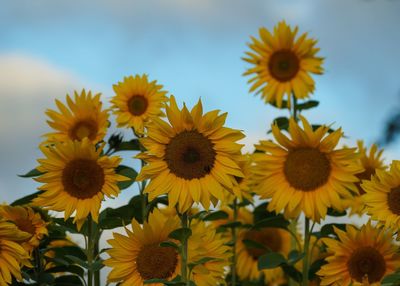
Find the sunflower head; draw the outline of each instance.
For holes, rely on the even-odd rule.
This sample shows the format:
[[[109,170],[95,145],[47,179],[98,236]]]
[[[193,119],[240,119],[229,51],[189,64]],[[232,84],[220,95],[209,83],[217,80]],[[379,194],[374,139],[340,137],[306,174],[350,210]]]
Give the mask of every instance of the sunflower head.
[[[370,180],[364,180],[361,185],[365,192],[362,198],[366,206],[366,210],[373,220],[376,220],[388,227],[398,230],[400,226],[400,161],[393,160],[391,164],[389,170],[376,169],[376,174],[372,176]]]
[[[64,142],[70,140],[78,140],[80,141],[87,137],[93,143],[100,142],[106,134],[108,126],[108,110],[102,110],[102,103],[100,100],[101,93],[92,95],[91,91],[86,92],[83,88],[81,93],[74,92],[74,98],[71,98],[68,94],[66,97],[67,105],[65,105],[60,101],[56,99],[56,104],[59,110],[59,111],[49,110],[45,111],[50,120],[46,121],[54,131],[45,135],[47,143],[53,144],[59,142]]]
[[[4,206],[0,206],[0,215],[5,219],[14,223],[18,228],[20,230],[29,234],[31,236],[24,241],[21,244],[30,254],[34,248],[38,247],[40,242],[46,234],[48,235],[47,227],[47,223],[44,221],[39,213],[35,213],[33,209],[29,207],[2,205]]]
[[[154,117],[158,117],[163,115],[162,109],[167,100],[166,91],[162,90],[163,86],[156,83],[156,81],[149,81],[148,76],[144,74],[145,75],[137,75],[124,78],[124,81],[114,85],[113,88],[116,94],[111,101],[113,105],[112,106],[117,117],[118,127],[132,127],[137,134],[141,135],[143,134],[145,125]]]
[[[236,160],[244,176],[242,177],[235,177],[237,184],[234,185],[231,191],[226,191],[225,194],[226,200],[231,203],[236,197],[240,201],[246,200],[253,201],[253,198],[251,194],[252,170],[252,162],[250,153],[249,154],[241,155]]]
[[[393,272],[400,267],[400,261],[397,252],[397,248],[392,242],[391,234],[382,229],[374,228],[369,222],[359,230],[352,226],[348,225],[345,231],[335,228],[338,240],[327,238],[322,241],[327,245],[327,252],[331,255],[326,258],[327,263],[322,267],[318,273],[321,279],[321,285],[351,285],[360,286],[365,285],[378,286],[385,275]]]
[[[107,241],[112,247],[107,251],[110,256],[104,263],[107,266],[113,268],[108,277],[108,282],[123,282],[123,285],[143,285],[145,280],[154,279],[161,279],[172,280],[180,271],[180,257],[176,250],[172,247],[161,246],[160,243],[172,240],[168,236],[173,230],[180,228],[180,222],[177,216],[168,216],[156,209],[152,212],[147,220],[142,227],[136,220],[132,220],[131,226],[132,231],[125,227],[127,236],[116,233],[113,234],[113,239]],[[151,285],[162,286],[159,282]],[[178,242],[173,240],[172,241],[176,243]]]
[[[81,141],[69,141],[51,146],[46,147],[42,145],[41,150],[46,157],[37,161],[41,164],[37,169],[44,173],[35,179],[44,185],[38,188],[44,192],[33,200],[34,205],[47,209],[64,212],[64,218],[67,219],[76,211],[74,221],[80,229],[89,213],[97,223],[100,208],[104,195],[108,197],[116,197],[119,193],[117,182],[127,180],[127,178],[115,173],[115,169],[122,160],[118,157],[101,156],[102,147],[98,149],[86,138]]]
[[[278,144],[270,141],[262,141],[255,147],[262,152],[254,154],[255,167],[253,172],[256,185],[256,191],[262,198],[271,199],[267,210],[279,212],[283,210],[287,217],[297,217],[301,211],[315,222],[325,217],[329,206],[342,211],[343,207],[342,199],[352,197],[350,190],[358,192],[354,184],[359,179],[354,175],[362,170],[355,162],[358,156],[352,148],[335,149],[342,135],[341,128],[327,135],[329,127],[321,126],[314,130],[305,118],[301,116],[303,128],[291,117],[288,130],[291,138],[282,133],[276,125],[272,125],[272,132]]]
[[[307,98],[315,89],[315,83],[309,74],[321,74],[323,71],[322,64],[324,59],[316,55],[319,50],[316,46],[317,41],[308,37],[306,32],[297,38],[298,27],[292,28],[285,23],[285,21],[281,21],[275,27],[273,33],[269,32],[266,28],[260,28],[259,33],[260,39],[252,37],[252,41],[249,45],[251,51],[247,52],[243,59],[253,65],[243,74],[254,76],[248,81],[251,85],[250,92],[254,91],[262,96],[266,102],[275,103],[279,107],[281,107],[284,95],[287,95],[288,105],[290,109],[291,94],[300,99]]]
[[[148,163],[141,171],[137,178],[138,182],[150,178],[150,182],[145,190],[149,195],[150,200],[162,194],[168,194],[170,207],[178,204],[179,211],[183,212],[191,207],[194,202],[200,202],[207,210],[210,205],[210,201],[215,199],[224,200],[224,189],[232,189],[237,183],[237,178],[243,177],[243,173],[235,159],[240,152],[242,145],[235,142],[244,137],[240,131],[223,127],[227,114],[219,114],[218,109],[204,114],[201,101],[189,111],[184,104],[183,109],[179,109],[173,96],[170,97],[170,104],[165,107],[169,123],[155,117],[148,127],[147,137],[141,139],[141,144],[148,150],[136,156]]]

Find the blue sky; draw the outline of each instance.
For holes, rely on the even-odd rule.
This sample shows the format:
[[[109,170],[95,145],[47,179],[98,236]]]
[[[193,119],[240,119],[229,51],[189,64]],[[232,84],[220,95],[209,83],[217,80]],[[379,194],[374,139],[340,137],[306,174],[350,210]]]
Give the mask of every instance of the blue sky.
[[[54,108],[54,100],[83,87],[103,93],[105,102],[113,95],[111,86],[125,76],[137,73],[148,73],[152,79],[156,79],[180,101],[186,101],[190,107],[201,97],[207,110],[218,109],[229,112],[228,126],[243,130],[248,137],[245,141],[248,149],[260,139],[267,138],[266,131],[272,119],[285,111],[278,112],[271,107],[264,105],[260,98],[248,94],[247,79],[242,77],[247,65],[241,60],[250,35],[256,35],[259,27],[264,26],[270,29],[279,21],[283,19],[319,40],[320,54],[326,58],[324,75],[316,77],[316,91],[313,98],[321,101],[320,107],[305,115],[314,123],[335,123],[335,127],[342,126],[351,143],[361,138],[370,144],[377,139],[389,115],[400,106],[399,50],[400,46],[400,1],[390,0],[269,1],[203,0],[92,1],[52,1],[48,0],[26,1],[0,1],[0,175],[0,201],[10,202],[21,196],[34,191],[37,185],[30,180],[17,178],[15,174],[24,172],[36,165],[35,161],[40,155],[37,147],[41,135],[47,131],[44,114],[45,108]],[[400,149],[393,146],[387,150],[386,159],[400,158]],[[116,203],[127,199],[132,194],[124,194]]]

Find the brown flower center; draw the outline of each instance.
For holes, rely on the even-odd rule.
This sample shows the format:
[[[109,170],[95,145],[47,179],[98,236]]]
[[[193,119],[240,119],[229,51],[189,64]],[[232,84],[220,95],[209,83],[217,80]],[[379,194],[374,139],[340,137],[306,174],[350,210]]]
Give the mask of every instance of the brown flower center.
[[[395,188],[392,188],[390,192],[388,194],[388,205],[391,212],[397,215],[400,215],[400,186],[399,186]]]
[[[103,186],[105,181],[105,177],[103,169],[98,165],[96,161],[87,159],[76,159],[69,162],[65,167],[62,174],[62,181],[64,188],[64,190],[72,196],[80,199],[84,199],[91,198],[95,195],[102,191]]]
[[[379,282],[383,277],[385,273],[386,269],[386,263],[384,258],[381,253],[374,248],[369,246],[361,247],[357,249],[352,253],[350,258],[347,263],[347,267],[351,277],[358,282],[362,282],[364,277],[368,276],[368,282],[371,283]]]
[[[78,140],[80,141],[86,137],[90,139],[90,140],[94,140],[96,138],[98,131],[98,127],[97,123],[93,120],[89,119],[85,120],[79,121],[70,129],[69,133],[69,137],[73,140]]]
[[[265,247],[264,249],[255,247],[246,246],[246,249],[249,255],[256,259],[263,255],[269,251],[276,252],[280,252],[282,247],[282,238],[277,228],[264,228],[260,230],[250,230],[246,232],[243,239],[250,240],[255,242]]]
[[[26,232],[30,234],[31,234],[31,238],[35,233],[35,227],[29,219],[23,219],[22,218],[14,220],[15,225],[22,231]],[[26,241],[30,239],[29,237]]]
[[[330,162],[325,154],[314,148],[297,148],[289,151],[284,166],[284,175],[291,186],[297,189],[305,192],[314,190],[323,185],[328,181],[331,171]]]
[[[281,82],[285,82],[289,81],[294,78],[297,74],[300,68],[300,63],[298,58],[296,54],[289,50],[279,50],[281,51],[274,52],[271,56],[269,60],[268,65],[269,71],[272,77]]]
[[[148,105],[148,100],[142,95],[134,95],[129,99],[128,104],[128,106],[129,112],[135,116],[139,116],[145,113],[147,109]]]
[[[188,180],[196,178],[201,178],[210,173],[214,165],[216,154],[213,143],[207,138],[196,130],[184,131],[178,134],[170,141],[165,150],[165,159],[171,172],[177,176]]]
[[[151,279],[165,279],[170,278],[175,271],[176,267],[178,263],[178,255],[175,249],[171,247],[162,247],[155,244],[150,245],[144,245],[139,252],[136,261],[137,271],[141,274],[142,279],[146,280]]]
[[[356,184],[357,187],[360,195],[362,195],[366,193],[361,186],[362,180],[370,180],[372,175],[375,175],[376,171],[375,172],[375,168],[370,167],[366,167],[364,172],[357,174],[356,175],[356,176],[360,181],[357,183]]]

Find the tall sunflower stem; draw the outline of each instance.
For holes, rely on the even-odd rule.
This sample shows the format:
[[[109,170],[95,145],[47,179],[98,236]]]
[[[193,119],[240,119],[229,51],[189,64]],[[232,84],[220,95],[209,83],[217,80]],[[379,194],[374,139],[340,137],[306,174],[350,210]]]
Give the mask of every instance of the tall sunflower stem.
[[[297,99],[295,95],[294,96],[294,92],[292,96],[293,100],[293,114],[292,114],[294,119],[297,121],[297,111],[298,113],[297,106]]]
[[[181,273],[182,281],[188,286],[190,285],[190,280],[188,276],[188,240],[186,236],[185,238],[182,242],[182,251],[181,255],[182,255],[181,269]],[[189,223],[188,222],[188,214],[189,213],[185,212],[181,215],[181,222],[182,228],[188,228]]]
[[[236,251],[237,235],[237,231],[236,227],[233,227],[232,230],[232,254],[231,273],[231,286],[236,286],[236,261]],[[238,214],[237,199],[235,198],[233,202],[233,221],[237,221]]]
[[[87,246],[87,250],[88,270],[88,281],[87,285],[89,286],[93,286],[93,268],[94,248],[93,229],[93,221],[91,216],[89,216],[87,222],[87,242],[88,240]]]
[[[305,286],[307,286],[309,282],[308,279],[309,281],[309,251],[310,237],[311,231],[310,226],[310,222],[309,218],[305,217],[304,239],[304,252],[305,254],[303,262],[303,281],[302,285]]]

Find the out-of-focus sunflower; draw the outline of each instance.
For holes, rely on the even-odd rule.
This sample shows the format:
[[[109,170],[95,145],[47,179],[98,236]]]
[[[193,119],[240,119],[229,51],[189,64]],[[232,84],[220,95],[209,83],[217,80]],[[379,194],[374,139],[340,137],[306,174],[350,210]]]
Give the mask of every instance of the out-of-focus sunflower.
[[[163,115],[162,109],[167,100],[166,91],[162,90],[163,86],[154,81],[149,82],[148,76],[144,74],[143,76],[138,75],[127,77],[125,77],[123,82],[113,85],[113,88],[116,94],[114,98],[111,100],[118,125],[118,127],[132,127],[136,133],[142,135],[144,131],[145,124],[154,117],[158,117]]]
[[[171,247],[160,246],[160,243],[172,240],[168,236],[172,231],[180,227],[180,222],[178,216],[167,216],[156,209],[149,216],[148,221],[142,226],[134,219],[131,224],[132,230],[125,228],[127,236],[116,233],[113,234],[113,239],[107,240],[111,247],[107,252],[111,257],[103,263],[107,266],[113,268],[108,277],[108,282],[122,282],[120,286],[143,286],[145,280],[154,279],[161,279],[172,280],[176,275],[180,273],[180,257],[175,248]],[[163,285],[158,283],[148,285]]]
[[[315,47],[317,41],[311,38],[307,38],[307,32],[296,38],[298,27],[292,28],[285,23],[285,21],[282,21],[275,27],[272,35],[266,28],[259,28],[260,40],[252,37],[252,41],[249,45],[252,51],[246,52],[247,56],[243,59],[253,65],[243,75],[254,75],[249,81],[251,85],[250,92],[256,91],[257,94],[261,94],[262,98],[267,102],[276,103],[278,107],[281,107],[284,95],[288,95],[288,107],[290,107],[291,96],[292,92],[296,98],[301,99],[307,98],[315,90],[315,83],[309,73],[322,74],[323,70],[322,66],[323,58],[315,56],[320,49]]]
[[[44,253],[45,258],[46,256],[46,260],[45,269],[47,270],[56,266],[53,262],[47,260],[52,260],[50,259],[55,258],[56,254],[54,250],[52,249],[56,248],[60,248],[68,246],[76,246],[76,244],[72,241],[70,237],[67,236],[66,238],[62,239],[52,240],[48,245],[49,250]]]
[[[191,276],[190,279],[198,286],[207,286],[224,285],[225,283],[226,268],[229,266],[231,256],[230,249],[226,244],[230,241],[221,233],[217,233],[215,227],[200,220],[192,220],[191,228],[193,233],[188,240],[188,263],[195,263],[207,257],[212,258],[212,260],[206,262],[195,266],[191,272]]]
[[[39,246],[40,242],[45,235],[48,235],[47,227],[47,223],[42,219],[40,213],[35,213],[33,209],[29,207],[2,205],[4,206],[0,206],[0,218],[2,215],[3,218],[12,222],[17,226],[19,230],[30,234],[30,237],[24,241],[21,241],[21,244],[28,253],[31,253],[33,249],[37,248]]]
[[[371,180],[363,180],[362,187],[366,193],[362,196],[365,203],[367,212],[373,220],[376,220],[388,227],[398,231],[400,227],[400,161],[395,160],[391,163],[389,171],[377,169],[376,174],[371,177]]]
[[[12,277],[15,277],[18,281],[22,281],[21,268],[20,270],[21,264],[29,265],[29,255],[23,247],[18,243],[29,239],[30,235],[29,233],[20,230],[12,223],[7,221],[0,217],[0,286],[6,286],[12,282]]]
[[[364,145],[362,141],[357,142],[358,147],[358,151],[361,156],[359,161],[364,170],[364,171],[355,175],[359,178],[359,182],[356,183],[358,190],[359,195],[356,195],[351,199],[348,202],[351,207],[351,214],[356,214],[360,215],[364,214],[365,203],[363,201],[362,197],[365,193],[361,186],[362,180],[370,180],[372,175],[375,175],[376,170],[385,170],[387,166],[385,166],[382,158],[381,158],[383,150],[378,150],[377,145],[373,144],[370,148],[368,152]]]
[[[299,127],[298,123],[291,117],[289,127],[290,139],[282,133],[276,125],[272,125],[272,132],[279,145],[270,141],[262,141],[255,148],[266,153],[254,153],[255,168],[253,172],[257,186],[255,190],[263,199],[271,198],[267,210],[279,212],[284,210],[286,217],[297,217],[302,210],[308,218],[316,222],[325,217],[328,208],[332,207],[339,210],[343,209],[342,199],[351,197],[350,189],[357,193],[357,187],[353,184],[359,180],[354,174],[362,171],[359,165],[353,163],[358,159],[354,149],[347,148],[335,149],[342,134],[341,128],[326,136],[329,127],[323,126],[314,131],[305,118],[301,117],[303,129]]]
[[[398,247],[393,244],[391,234],[386,232],[382,229],[373,228],[369,222],[359,230],[352,226],[348,225],[344,231],[334,228],[339,240],[327,238],[322,241],[327,245],[327,252],[331,254],[326,259],[327,263],[321,268],[317,274],[321,277],[321,285],[349,285],[360,286],[364,285],[377,286],[382,284],[380,283],[384,276],[393,272],[400,267],[400,262],[398,254],[396,254]]]
[[[64,212],[64,218],[67,219],[76,211],[74,219],[79,230],[90,213],[92,217],[97,223],[101,203],[105,195],[108,197],[116,197],[119,193],[117,182],[127,180],[127,178],[115,173],[115,169],[121,161],[121,158],[117,156],[110,157],[106,156],[100,156],[102,148],[97,149],[86,137],[81,141],[68,141],[64,143],[48,147],[42,146],[41,149],[46,158],[37,160],[41,164],[37,169],[44,173],[35,180],[44,184],[38,189],[44,192],[33,200],[33,204],[47,209]]]
[[[170,124],[158,118],[154,118],[148,128],[147,137],[140,139],[147,151],[138,155],[137,158],[145,160],[148,164],[143,168],[137,178],[138,182],[147,179],[151,180],[145,191],[151,200],[162,194],[168,193],[169,205],[174,206],[178,204],[179,211],[183,212],[189,209],[194,202],[199,202],[208,210],[211,199],[224,200],[224,188],[231,189],[237,182],[235,178],[244,177],[236,159],[243,145],[235,142],[245,136],[240,131],[223,127],[226,119],[226,113],[220,115],[218,110],[211,111],[203,115],[202,104],[200,100],[190,112],[184,105],[180,111],[174,97],[170,96],[170,104],[166,106],[166,112]]]
[[[242,177],[235,177],[237,184],[234,185],[231,191],[226,191],[225,194],[226,200],[231,203],[236,197],[240,201],[246,199],[250,201],[254,201],[251,194],[251,183],[252,169],[251,167],[252,163],[250,154],[246,154],[238,157],[238,164],[244,176]]]
[[[57,99],[56,104],[60,112],[48,109],[46,113],[50,119],[46,122],[56,131],[46,134],[45,137],[47,138],[46,143],[53,143],[64,142],[70,140],[77,140],[81,141],[83,138],[87,138],[94,143],[100,142],[106,134],[108,125],[108,110],[102,110],[102,103],[100,100],[101,93],[92,95],[91,91],[86,92],[83,88],[81,95],[74,91],[74,100],[68,95],[66,96],[67,106]]]
[[[265,285],[274,286],[283,285],[286,281],[283,272],[281,268],[258,270],[258,261],[259,257],[265,254],[269,251],[278,252],[287,257],[291,249],[291,236],[289,232],[280,228],[266,227],[265,228],[255,229],[243,229],[239,230],[238,235],[236,251],[237,259],[236,269],[238,277],[242,280],[259,280],[263,274],[264,276]],[[248,214],[242,214],[238,219],[244,224],[253,224],[253,216],[250,211],[241,208],[241,211]],[[259,248],[251,247],[244,242],[246,240],[253,241],[265,247],[265,249]]]

